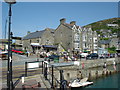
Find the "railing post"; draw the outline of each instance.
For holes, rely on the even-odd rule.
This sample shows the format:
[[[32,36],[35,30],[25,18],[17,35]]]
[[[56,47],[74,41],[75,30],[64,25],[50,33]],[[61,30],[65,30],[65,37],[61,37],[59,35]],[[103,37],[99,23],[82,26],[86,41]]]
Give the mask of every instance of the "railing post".
[[[42,62],[42,75],[43,73],[43,60]]]
[[[25,75],[27,78],[27,62],[25,62]]]
[[[63,74],[63,70],[60,70],[60,90],[64,89],[63,88],[62,83],[63,79],[62,72]]]
[[[54,75],[54,69],[52,64],[52,81],[51,88],[54,88],[54,84],[53,86],[54,83],[54,79],[53,81]]]
[[[45,78],[47,81],[47,63],[45,63]]]

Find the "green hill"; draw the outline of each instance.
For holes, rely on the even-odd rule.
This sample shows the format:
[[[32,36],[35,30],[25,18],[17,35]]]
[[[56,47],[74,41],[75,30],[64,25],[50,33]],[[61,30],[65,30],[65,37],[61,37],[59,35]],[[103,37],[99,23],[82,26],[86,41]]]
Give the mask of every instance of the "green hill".
[[[120,27],[120,18],[110,18],[112,19],[107,19],[96,22],[90,24],[83,27],[91,26],[92,28],[92,30],[97,31],[98,34],[102,34],[101,30],[105,30],[108,31],[109,29],[110,33],[110,34],[117,33],[118,29],[118,27],[107,26],[109,25],[107,24],[118,24]]]

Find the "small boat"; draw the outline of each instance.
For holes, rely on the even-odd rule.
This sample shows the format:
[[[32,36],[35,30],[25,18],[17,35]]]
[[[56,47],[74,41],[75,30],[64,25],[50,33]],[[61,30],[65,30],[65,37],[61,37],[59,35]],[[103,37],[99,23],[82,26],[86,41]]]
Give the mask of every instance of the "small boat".
[[[93,82],[86,81],[89,79],[87,78],[85,78],[80,80],[79,79],[75,79],[68,85],[71,87],[83,87],[93,84]]]
[[[82,87],[82,85],[80,83],[79,79],[75,79],[68,85],[71,87]]]

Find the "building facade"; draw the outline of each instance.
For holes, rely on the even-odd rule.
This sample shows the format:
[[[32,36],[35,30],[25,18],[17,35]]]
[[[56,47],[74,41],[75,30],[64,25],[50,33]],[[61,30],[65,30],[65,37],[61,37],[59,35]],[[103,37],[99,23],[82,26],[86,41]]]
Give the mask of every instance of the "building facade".
[[[64,18],[62,19],[60,19],[60,24],[55,31],[55,44],[60,44],[66,51],[71,50],[71,51],[73,50],[82,51],[80,52],[89,51],[95,53],[97,53],[98,45],[98,39],[96,31],[92,31],[91,27],[85,27],[81,28],[80,26],[77,26],[75,21],[70,22],[69,25],[67,22],[66,24],[66,19]]]
[[[92,31],[91,27],[83,27],[81,33],[82,40],[81,38],[82,42],[81,46],[82,50],[83,51],[88,51],[93,53],[97,53],[98,47],[98,37],[96,31]]]
[[[55,43],[56,45],[60,44],[65,50],[65,51],[72,50],[80,50],[80,33],[79,26],[77,26],[75,21],[70,22],[70,24],[66,23],[66,18],[65,20],[64,18],[60,20],[60,24],[55,31]]]
[[[67,52],[75,51],[79,51],[81,52],[88,51],[92,53],[93,51],[93,53],[97,53],[98,45],[98,40],[97,33],[94,31],[92,31],[91,27],[83,27],[77,26],[75,21],[71,21],[70,23],[66,23],[66,19],[64,18],[62,19],[60,19],[60,25],[54,30],[55,29],[46,28],[45,30],[33,32],[34,33],[30,33],[24,37],[23,38],[23,46],[24,50],[26,50],[30,52],[34,52],[38,51],[41,47],[41,46],[46,45],[53,46],[51,47],[56,46],[57,46],[57,47],[59,51],[59,52],[64,51],[69,51]],[[63,50],[60,50],[61,49]]]
[[[39,31],[38,31],[31,33],[27,34],[25,37],[24,36],[22,41],[23,43],[23,49],[29,51],[27,52],[39,53],[37,52],[41,49],[42,45],[53,45],[54,43],[54,29],[46,28],[45,30]]]

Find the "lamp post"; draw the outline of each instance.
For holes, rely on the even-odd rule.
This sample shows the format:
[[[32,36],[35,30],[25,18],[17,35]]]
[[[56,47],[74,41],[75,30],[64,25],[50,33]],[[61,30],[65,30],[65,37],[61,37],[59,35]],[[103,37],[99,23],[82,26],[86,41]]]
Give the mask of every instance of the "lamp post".
[[[11,40],[12,42],[11,37],[11,21],[12,11],[11,7],[13,3],[14,4],[17,2],[14,0],[4,0],[5,2],[9,4],[9,14],[8,12],[9,18],[8,31],[8,64],[7,69],[8,67],[7,72],[7,89],[9,90],[13,90],[13,86],[12,75],[12,58],[11,45]]]

